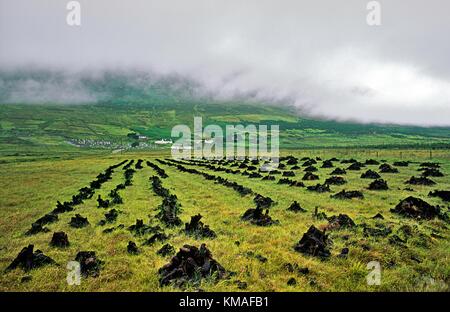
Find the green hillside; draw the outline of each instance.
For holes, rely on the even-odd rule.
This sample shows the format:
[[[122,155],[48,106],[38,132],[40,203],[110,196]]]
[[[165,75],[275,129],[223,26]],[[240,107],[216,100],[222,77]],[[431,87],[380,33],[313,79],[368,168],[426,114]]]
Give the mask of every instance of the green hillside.
[[[65,92],[65,75],[46,72],[33,71],[0,73],[0,157],[12,156],[31,157],[80,153],[109,153],[113,150],[128,149],[155,149],[154,141],[163,138],[169,139],[172,127],[178,124],[186,124],[192,127],[194,116],[203,116],[203,125],[216,124],[225,128],[226,124],[246,124],[280,125],[280,148],[287,149],[367,147],[376,148],[444,148],[450,147],[450,128],[430,128],[406,126],[384,125],[350,123],[304,118],[287,106],[282,107],[248,100],[216,101],[209,95],[196,95],[195,84],[177,77],[156,78],[146,76],[141,73],[105,73],[99,78],[84,76],[77,77],[77,87],[96,99],[93,103],[77,104],[39,103],[35,104],[11,102],[12,95],[19,93],[23,84],[30,85],[30,81],[44,89],[48,89],[50,85]],[[134,139],[131,134],[145,135],[148,139],[142,142]]]

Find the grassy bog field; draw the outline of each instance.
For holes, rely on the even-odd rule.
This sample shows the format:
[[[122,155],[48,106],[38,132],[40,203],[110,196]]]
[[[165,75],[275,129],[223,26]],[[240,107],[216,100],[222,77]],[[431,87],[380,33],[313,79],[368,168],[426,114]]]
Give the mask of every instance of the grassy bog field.
[[[450,179],[450,154],[448,150],[419,151],[411,150],[336,149],[332,150],[283,150],[281,165],[274,173],[260,172],[261,161],[242,161],[172,160],[166,151],[75,156],[65,159],[29,159],[19,162],[10,157],[0,167],[2,174],[0,189],[0,291],[175,291],[179,290],[238,291],[448,291],[450,271],[450,249],[448,221]],[[67,281],[69,261],[82,261],[80,285],[69,285]],[[380,264],[380,285],[369,285],[366,278],[371,271],[370,261]],[[22,262],[11,265],[22,250],[32,243],[34,250],[24,250]],[[95,255],[81,252],[94,251]]]

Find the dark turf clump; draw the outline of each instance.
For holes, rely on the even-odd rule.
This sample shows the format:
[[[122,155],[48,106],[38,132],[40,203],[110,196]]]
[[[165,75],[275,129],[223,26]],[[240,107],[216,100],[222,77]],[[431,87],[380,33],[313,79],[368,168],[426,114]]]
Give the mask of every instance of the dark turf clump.
[[[435,169],[440,168],[440,164],[431,162],[424,162],[420,164],[420,167],[437,168]]]
[[[334,175],[345,175],[346,173],[347,172],[343,169],[341,168],[337,168],[335,169],[329,174]]]
[[[45,255],[39,249],[33,252],[34,246],[31,244],[23,248],[17,256],[12,262],[4,271],[10,271],[19,268],[24,269],[22,270],[27,271],[47,265],[53,265],[57,263],[51,258]]]
[[[305,170],[303,171],[308,172],[315,172],[319,170],[314,166],[309,166],[303,169]]]
[[[440,210],[439,206],[433,206],[421,199],[411,196],[404,199],[392,209],[390,211],[394,213],[399,214],[406,217],[417,219],[422,219],[429,220],[434,218],[440,215]]]
[[[351,164],[347,169],[348,170],[358,171],[359,170],[365,166],[365,165],[359,162],[355,162]]]
[[[135,255],[140,253],[140,251],[135,242],[131,241],[130,240],[127,246],[127,252],[130,254]]]
[[[287,171],[283,172],[282,176],[285,177],[294,177],[295,175],[296,174],[292,171]]]
[[[64,232],[54,232],[50,244],[51,246],[56,247],[64,248],[69,246],[70,244],[69,245],[68,235]]]
[[[57,214],[59,214],[67,212],[73,211],[74,209],[72,204],[67,202],[62,203],[59,201],[57,201],[57,205],[55,209],[52,212],[52,213]]]
[[[57,221],[58,221],[58,215],[54,213],[49,213],[36,220],[34,223],[38,224],[43,226],[47,224],[53,223]]]
[[[355,223],[348,215],[344,214],[340,214],[337,216],[332,216],[328,218],[327,218],[329,223],[327,227],[329,229],[351,228],[356,227]]]
[[[319,176],[315,174],[311,173],[313,172],[308,172],[303,176],[302,180],[304,181],[308,181],[319,180]]]
[[[330,257],[330,252],[327,248],[328,242],[328,235],[326,235],[324,231],[321,231],[312,225],[304,235],[301,239],[294,247],[296,251],[307,255],[320,257],[325,258]]]
[[[317,164],[317,161],[313,159],[309,159],[303,163],[302,166],[303,167],[307,167]]]
[[[134,235],[139,236],[147,234],[152,234],[162,230],[161,227],[157,226],[152,226],[145,224],[144,223],[142,219],[137,219],[135,224],[128,227],[128,230],[134,233]]]
[[[368,187],[369,190],[388,190],[389,188],[387,183],[388,182],[382,179],[378,179],[371,182]]]
[[[80,214],[76,214],[75,217],[72,217],[70,222],[69,223],[70,226],[76,228],[81,228],[85,227],[89,225],[88,219],[84,217],[83,218]]]
[[[314,186],[309,186],[308,185],[307,190],[316,192],[321,193],[327,192],[331,192],[331,191],[328,184],[317,184]]]
[[[434,185],[437,183],[432,180],[426,177],[420,176],[422,177],[416,177],[412,176],[410,179],[405,182],[406,184],[417,185]]]
[[[213,258],[211,252],[207,249],[205,244],[203,244],[198,248],[194,246],[184,245],[170,261],[170,262],[158,270],[160,286],[165,286],[173,283],[175,286],[182,287],[191,282],[197,282],[201,279],[206,278],[212,278],[216,280],[224,278],[226,274],[226,270]]]
[[[263,177],[262,180],[264,181],[268,180],[266,181],[273,181],[277,179],[275,177],[270,175],[267,175]]]
[[[160,232],[158,232],[154,234],[143,243],[145,245],[150,245],[150,246],[157,242],[157,241],[162,242],[166,241],[169,237],[164,233]]]
[[[100,270],[104,262],[100,260],[96,257],[96,253],[93,251],[79,251],[74,260],[80,263],[80,271],[82,276],[85,277],[98,277],[100,272]]]
[[[185,234],[193,236],[197,238],[214,238],[216,237],[216,233],[212,230],[210,229],[208,225],[202,224],[204,223],[200,221],[202,217],[202,215],[198,214],[199,215],[191,216],[191,219],[189,223],[185,223]]]
[[[110,201],[107,199],[105,200],[101,198],[101,195],[98,195],[97,201],[98,205],[98,208],[108,208],[110,204]]]
[[[365,164],[368,165],[379,165],[379,161],[373,159],[369,159],[365,161]]]
[[[331,160],[326,160],[324,161],[323,162],[321,168],[330,168],[334,167],[334,166]]]
[[[429,192],[428,196],[433,197],[438,197],[445,201],[449,202],[450,200],[450,191],[440,190],[434,190]]]
[[[40,233],[46,233],[50,231],[47,227],[43,227],[42,225],[35,223],[33,223],[30,229],[25,232],[25,235],[28,236],[34,235]]]
[[[363,199],[364,197],[363,193],[359,191],[349,191],[343,190],[329,197],[336,199],[352,199],[354,198]]]
[[[385,163],[379,166],[379,168],[380,172],[383,173],[397,173],[399,172],[398,169],[393,167],[388,164]]]
[[[253,172],[249,174],[248,177],[249,178],[260,178],[263,176],[259,173],[257,172]]]
[[[444,175],[439,169],[433,168],[424,168],[421,175],[424,177],[443,177]]]
[[[254,198],[253,200],[257,207],[264,209],[266,208],[270,208],[274,203],[274,202],[270,197],[266,197],[259,194],[257,194]]]
[[[280,223],[279,222],[278,220],[273,220],[269,215],[269,211],[267,208],[264,214],[263,209],[259,207],[256,208],[251,208],[246,211],[242,216],[241,219],[245,221],[249,221],[252,224],[259,226],[268,226],[276,224]]]
[[[365,172],[361,175],[361,178],[366,179],[379,179],[381,176],[376,172],[372,170],[369,170]]]
[[[175,250],[173,246],[167,243],[168,244],[163,245],[156,253],[156,254],[164,257],[169,255],[173,255],[175,252]]]
[[[331,177],[326,179],[324,183],[326,184],[333,185],[342,185],[348,182],[342,177],[338,176],[333,176]]]
[[[407,161],[397,161],[393,163],[394,166],[399,167],[407,167],[409,166],[409,162]]]
[[[297,212],[306,212],[306,210],[300,206],[300,204],[296,201],[294,201],[287,209],[288,211]]]

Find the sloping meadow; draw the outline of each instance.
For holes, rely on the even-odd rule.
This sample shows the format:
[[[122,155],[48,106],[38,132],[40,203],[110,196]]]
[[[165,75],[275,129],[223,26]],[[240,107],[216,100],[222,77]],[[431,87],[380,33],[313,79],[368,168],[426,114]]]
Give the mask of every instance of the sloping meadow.
[[[449,228],[450,154],[443,152],[429,160],[429,154],[394,151],[292,151],[284,154],[279,168],[273,172],[260,171],[263,160],[173,160],[163,154],[133,154],[8,164],[2,165],[0,225],[0,289],[24,291],[161,291],[188,290],[225,291],[437,291],[448,290],[450,249]],[[381,269],[379,285],[370,285],[367,279],[373,262],[379,263]],[[67,278],[72,273],[69,261],[77,261],[80,265],[80,285],[73,285]],[[316,175],[316,179],[304,178],[309,173]]]

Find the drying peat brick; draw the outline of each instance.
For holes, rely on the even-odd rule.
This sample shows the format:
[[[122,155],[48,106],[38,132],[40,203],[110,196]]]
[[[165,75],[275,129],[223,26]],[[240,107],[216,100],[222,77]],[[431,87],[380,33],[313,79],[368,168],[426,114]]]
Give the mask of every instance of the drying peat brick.
[[[294,157],[293,156],[289,156],[289,158],[287,162],[287,165],[296,165],[298,164],[298,160]]]
[[[424,219],[429,220],[434,218],[440,215],[440,210],[439,206],[433,206],[429,204],[423,200],[412,196],[410,196],[404,199],[392,209],[390,211],[394,213],[399,214],[406,217],[417,219]]]
[[[105,213],[105,216],[106,222],[111,223],[115,221],[117,219],[118,215],[118,211],[115,209],[111,209],[109,212]]]
[[[337,168],[333,170],[330,174],[331,175],[342,175],[346,174],[346,171],[344,169],[340,168]]]
[[[53,213],[49,213],[36,220],[34,223],[38,224],[43,226],[44,225],[58,221],[58,217],[57,214]]]
[[[67,234],[64,232],[54,232],[51,240],[50,245],[54,247],[58,247],[62,248],[67,247],[69,246],[69,242]]]
[[[140,251],[135,242],[131,241],[130,240],[127,246],[127,252],[130,254],[135,255],[140,253]]]
[[[440,190],[434,190],[429,192],[428,196],[434,197],[438,197],[445,201],[449,202],[450,200],[450,191]]]
[[[57,205],[55,209],[51,213],[58,214],[73,211],[74,209],[71,203],[66,202],[62,203],[59,201],[57,201]]]
[[[292,165],[291,170],[297,170],[301,168],[302,167],[300,167],[297,165],[294,166],[293,167]]]
[[[331,191],[328,184],[317,184],[314,186],[308,186],[306,190],[313,191],[321,193],[327,192],[331,192]]]
[[[362,163],[359,162],[355,162],[351,164],[347,169],[348,170],[358,171],[359,170],[363,167],[366,166]]]
[[[326,179],[324,183],[326,184],[333,185],[342,185],[348,182],[342,177],[338,176],[333,176],[331,177]]]
[[[185,234],[193,236],[197,238],[214,238],[216,237],[216,233],[212,230],[210,229],[208,225],[202,224],[204,223],[200,221],[202,217],[202,215],[198,214],[199,215],[191,216],[191,219],[189,223],[185,223]]]
[[[377,179],[381,177],[378,173],[372,170],[369,170],[365,172],[361,175],[361,178],[366,179]]]
[[[150,233],[155,233],[163,229],[160,228],[162,227],[156,226],[145,225],[142,219],[137,219],[135,224],[128,227],[128,230],[132,232],[136,235],[138,236],[143,235]]]
[[[98,207],[101,208],[108,208],[110,204],[110,201],[108,199],[104,200],[101,197],[101,195],[98,195],[97,201],[98,203]]]
[[[330,168],[334,167],[334,166],[331,160],[325,160],[322,165],[321,168]]]
[[[45,255],[39,250],[33,251],[34,245],[30,244],[22,249],[18,255],[6,269],[5,271],[10,271],[15,269],[19,267],[26,271],[40,267],[46,265],[52,265],[57,263],[49,257]]]
[[[405,182],[406,184],[419,185],[434,185],[437,183],[432,180],[426,177],[420,176],[422,177],[416,177],[412,176],[410,179]]]
[[[169,237],[164,233],[160,232],[158,232],[154,234],[143,243],[143,245],[151,246],[152,245],[157,242],[157,241],[162,242],[166,241]]]
[[[70,222],[69,223],[70,226],[76,228],[82,228],[88,225],[89,225],[88,219],[83,217],[79,214],[76,214],[75,217],[72,217]]]
[[[255,202],[256,206],[263,209],[268,208],[270,208],[274,203],[274,202],[270,197],[266,197],[259,194],[258,194],[254,197],[253,201]]]
[[[307,167],[317,164],[317,163],[318,162],[313,159],[309,159],[303,163],[302,166],[303,167]]]
[[[377,213],[376,215],[371,218],[374,219],[384,220],[384,216],[380,213]]]
[[[294,177],[295,175],[296,174],[292,171],[287,171],[283,172],[282,176],[285,177]]]
[[[33,223],[30,229],[25,232],[25,235],[28,236],[34,235],[38,233],[46,233],[50,231],[47,227],[43,227],[42,225],[35,223]]]
[[[438,163],[428,162],[424,162],[420,164],[420,167],[437,168],[435,169],[440,168],[440,165]]]
[[[389,189],[388,185],[386,181],[382,179],[378,179],[371,182],[368,187],[369,190],[387,190]]]
[[[249,174],[248,177],[249,178],[260,178],[263,176],[259,173],[257,172],[253,172]]]
[[[337,216],[332,216],[327,219],[329,223],[327,227],[329,229],[349,228],[352,228],[356,226],[354,222],[348,215],[344,214],[340,214]]]
[[[443,177],[444,175],[439,169],[433,168],[422,168],[422,173],[421,175],[425,177]]]
[[[352,158],[353,159],[344,159],[340,162],[343,164],[353,163],[357,163],[357,160]]]
[[[364,195],[359,191],[349,191],[343,190],[329,197],[336,199],[349,199],[356,198],[363,199],[364,197]]]
[[[297,212],[306,212],[306,210],[300,206],[300,204],[296,201],[294,201],[287,209],[288,211]]]
[[[138,159],[137,163],[136,161],[135,169],[141,169],[143,168],[142,164],[143,160],[142,159]]]
[[[318,180],[319,178],[319,176],[312,173],[312,172],[308,172],[303,176],[302,180],[307,181]]]
[[[321,231],[312,225],[304,235],[301,239],[294,247],[296,251],[307,255],[320,257],[325,258],[330,256],[330,252],[327,248],[328,242],[328,235],[325,234],[325,231]]]
[[[249,221],[252,224],[260,226],[268,226],[276,224],[280,223],[279,222],[278,220],[273,220],[269,215],[269,211],[267,208],[264,214],[263,210],[260,206],[256,208],[251,208],[246,211],[241,218],[241,219],[245,221]]]
[[[383,173],[397,173],[399,172],[398,169],[393,167],[388,164],[385,163],[379,166],[379,168],[380,172]]]
[[[273,176],[267,175],[263,177],[262,180],[273,181],[277,179]]]
[[[379,165],[379,162],[377,160],[371,159],[369,159],[365,161],[365,164],[368,165]]]
[[[84,277],[88,277],[90,276],[94,277],[98,277],[101,268],[104,263],[103,261],[99,260],[96,256],[96,255],[95,251],[79,251],[74,260],[80,263],[80,267],[81,275]]]
[[[200,248],[188,245],[184,245],[175,256],[171,258],[171,261],[158,270],[160,286],[168,285],[172,283],[180,288],[190,282],[197,282],[203,278],[212,278],[216,280],[224,278],[226,275],[226,270],[213,258],[211,253],[207,248],[205,244],[201,244]]]
[[[175,250],[173,246],[167,243],[168,244],[163,245],[156,253],[156,254],[164,257],[169,255],[173,255],[175,252]]]
[[[407,161],[397,161],[393,163],[394,166],[399,167],[407,167],[409,166],[409,162]]]
[[[319,170],[315,167],[313,166],[309,166],[305,168],[304,171],[307,172],[315,172]]]

